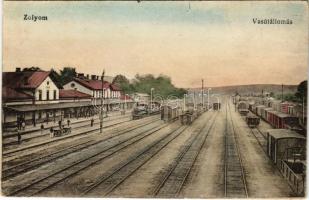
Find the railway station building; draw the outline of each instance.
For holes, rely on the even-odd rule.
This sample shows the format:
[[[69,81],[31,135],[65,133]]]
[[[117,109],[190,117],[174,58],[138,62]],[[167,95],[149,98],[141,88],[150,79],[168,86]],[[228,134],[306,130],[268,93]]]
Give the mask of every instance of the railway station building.
[[[15,72],[3,72],[2,99],[2,124],[4,129],[11,127],[15,127],[24,120],[26,125],[31,125],[35,126],[39,123],[48,123],[52,121],[62,120],[65,118],[72,118],[89,117],[98,113],[100,108],[100,94],[99,90],[103,88],[99,84],[99,80],[94,80],[89,84],[86,80],[82,80],[79,78],[74,78],[74,81],[68,83],[64,89],[59,88],[52,79],[50,72],[44,71],[21,71],[19,67]],[[104,102],[105,110],[110,110],[114,107],[124,107],[125,102],[128,109],[133,105],[134,101],[130,97],[121,95],[120,89],[108,82],[104,82],[105,96]],[[88,86],[93,86],[91,91]],[[76,86],[72,87],[73,83]]]

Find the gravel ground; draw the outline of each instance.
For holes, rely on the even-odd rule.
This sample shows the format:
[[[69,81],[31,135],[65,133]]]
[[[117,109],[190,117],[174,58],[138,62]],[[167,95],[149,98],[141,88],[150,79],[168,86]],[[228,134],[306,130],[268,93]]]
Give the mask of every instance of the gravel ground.
[[[224,108],[223,106],[221,111],[214,111],[212,113],[218,112],[217,118],[211,132],[208,136],[189,175],[181,192],[180,195],[181,198],[224,198],[224,160],[224,142],[223,138],[224,134],[225,116]]]
[[[211,113],[206,113],[201,116],[178,137],[162,150],[142,167],[126,180],[117,188],[109,195],[112,197],[120,197],[133,198],[131,197],[140,198],[148,198],[153,197],[153,193],[155,188],[160,182],[164,173],[169,166],[179,153],[183,146],[186,142],[192,135],[193,130],[199,127],[203,126],[204,122],[209,120]]]
[[[84,186],[94,181],[98,176],[102,175],[110,170],[114,166],[120,162],[129,158],[133,154],[139,151],[148,144],[159,138],[164,135],[168,132],[180,126],[177,122],[172,124],[154,133],[140,141],[121,150],[112,156],[107,158],[93,166],[84,171],[79,173],[78,175],[68,179],[64,182],[53,187],[43,193],[40,194],[40,196],[79,196]],[[100,191],[96,191],[94,196],[100,196]]]

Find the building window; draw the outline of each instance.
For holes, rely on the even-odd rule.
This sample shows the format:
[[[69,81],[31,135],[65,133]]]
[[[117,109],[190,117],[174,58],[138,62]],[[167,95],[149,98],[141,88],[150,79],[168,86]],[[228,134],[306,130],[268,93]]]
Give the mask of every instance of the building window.
[[[49,90],[47,90],[46,93],[46,100],[49,100]]]
[[[73,83],[71,83],[71,87],[74,88],[75,86],[75,84]]]
[[[58,99],[57,98],[57,92],[58,91],[54,90],[54,100]]]
[[[47,85],[49,85],[49,81],[47,81]]]
[[[39,90],[39,100],[42,100],[42,90]]]
[[[38,119],[41,119],[42,117],[42,111],[39,111],[38,114]]]

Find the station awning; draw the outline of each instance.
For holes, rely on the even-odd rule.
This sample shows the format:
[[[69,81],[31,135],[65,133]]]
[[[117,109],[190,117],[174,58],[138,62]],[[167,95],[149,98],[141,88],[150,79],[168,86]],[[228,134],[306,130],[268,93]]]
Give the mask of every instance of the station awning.
[[[10,106],[4,107],[7,109],[19,112],[26,112],[38,110],[51,110],[55,109],[72,108],[88,106],[92,106],[92,103],[88,101],[89,102],[73,102],[63,103],[45,104],[27,105]]]

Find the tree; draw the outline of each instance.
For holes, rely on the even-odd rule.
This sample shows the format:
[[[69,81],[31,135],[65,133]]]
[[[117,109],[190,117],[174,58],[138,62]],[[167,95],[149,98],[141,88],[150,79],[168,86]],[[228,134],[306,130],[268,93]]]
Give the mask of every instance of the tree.
[[[120,75],[115,76],[112,82],[112,83],[117,85],[120,86],[124,84],[129,84],[129,80],[123,75],[119,74]]]
[[[63,89],[60,75],[52,68],[50,71],[50,77],[59,89]]]
[[[63,70],[60,70],[60,81],[62,85],[63,85],[73,80],[73,79],[76,75],[76,69],[72,67],[64,67]]]
[[[299,101],[303,101],[303,99],[306,103],[307,101],[307,79],[306,81],[302,81],[298,86],[297,89],[297,93],[296,91],[295,95],[298,99]]]
[[[182,98],[183,96],[186,92],[186,90],[177,88],[172,84],[170,77],[169,77],[165,75],[159,75],[158,77],[154,77],[152,74],[140,75],[138,73],[133,81],[132,88],[133,88],[135,92],[145,93],[150,94],[151,92],[151,88],[154,88],[154,95],[156,96],[158,95],[164,98],[165,98],[172,95],[177,97]]]
[[[134,92],[134,89],[130,83],[130,81],[123,75],[120,74],[116,76],[115,77],[112,82],[114,84],[121,88],[121,90],[124,92],[122,93],[128,94],[126,93],[130,94]]]

